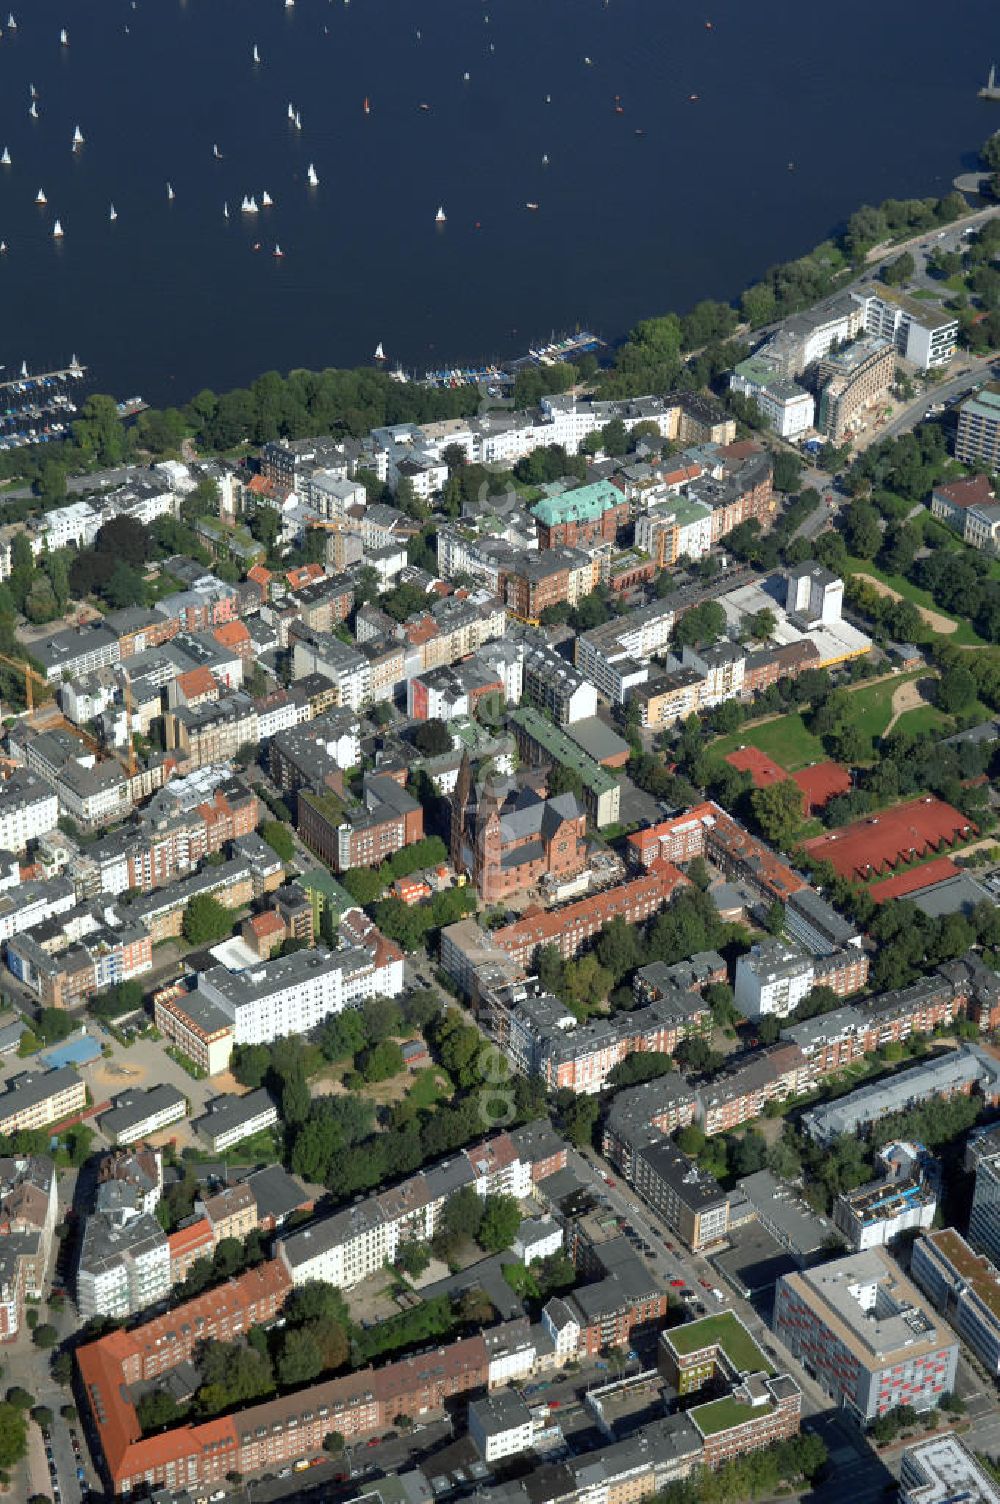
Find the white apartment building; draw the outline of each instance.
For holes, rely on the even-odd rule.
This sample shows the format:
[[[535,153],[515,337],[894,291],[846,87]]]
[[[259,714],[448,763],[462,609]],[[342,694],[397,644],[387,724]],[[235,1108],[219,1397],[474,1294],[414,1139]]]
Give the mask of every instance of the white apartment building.
[[[364,506],[366,502],[365,486],[356,481],[343,478],[337,471],[318,469],[304,479],[299,488],[304,504],[321,518],[331,521],[343,518],[349,507],[356,505]]]
[[[318,1279],[348,1288],[395,1259],[401,1245],[412,1238],[424,1241],[433,1236],[441,1210],[450,1197],[469,1185],[481,1196],[504,1193],[524,1200],[533,1190],[531,1161],[521,1157],[508,1135],[502,1133],[414,1175],[393,1189],[375,1194],[279,1239],[277,1254],[283,1260],[296,1286]]]
[[[274,959],[243,972],[231,972],[221,965],[199,975],[197,990],[233,1022],[235,1044],[265,1044],[279,1037],[306,1033],[330,1015],[341,1012],[346,1007],[355,1006],[375,995],[375,966],[370,956],[363,950],[348,947],[334,952],[318,947]]]
[[[100,510],[87,501],[77,501],[46,513],[36,551],[33,543],[33,552],[40,553],[44,537],[51,552],[72,545],[80,549],[91,547],[104,520]]]
[[[534,1441],[535,1424],[527,1404],[514,1390],[502,1390],[496,1393],[470,1403],[467,1410],[469,1435],[481,1457],[488,1463],[530,1451]]]
[[[576,666],[598,691],[614,703],[624,703],[630,688],[648,678],[648,659],[668,646],[675,613],[670,605],[657,601],[625,617],[615,619],[578,637],[576,641]]]
[[[815,402],[812,394],[796,384],[783,374],[777,363],[763,354],[757,354],[740,363],[730,375],[730,388],[755,402],[760,413],[774,433],[785,439],[793,440],[815,427]]]
[[[852,297],[862,306],[866,332],[892,342],[901,355],[922,370],[946,366],[954,356],[959,328],[957,319],[952,315],[891,288],[880,286],[865,292],[853,292]]]
[[[258,721],[258,735],[261,742],[268,740],[280,732],[291,729],[311,718],[309,700],[297,698],[293,695],[277,694],[265,700],[256,702]]]
[[[90,1217],[85,1224],[76,1281],[78,1312],[84,1320],[100,1315],[123,1319],[135,1314],[164,1299],[171,1290],[170,1248],[166,1235],[154,1216],[143,1215],[117,1227],[99,1214]]]
[[[650,500],[649,509],[638,516],[635,525],[635,544],[659,562],[661,556],[659,539],[662,534],[676,534],[664,543],[662,558],[665,564],[674,563],[678,558],[685,557],[695,561],[705,557],[711,550],[712,509],[704,503],[695,501],[683,496],[672,495],[666,500]]]
[[[16,769],[7,780],[0,782],[0,848],[17,853],[22,852],[28,843],[46,834],[56,826],[59,813],[57,794],[50,786],[32,772]]]
[[[371,699],[371,667],[368,659],[356,649],[327,634],[316,634],[313,642],[296,639],[293,649],[293,678],[298,679],[315,672],[326,674],[338,687],[338,705],[359,710]]]
[[[958,1499],[967,1504],[1000,1504],[1000,1485],[958,1437],[953,1434],[946,1434],[921,1441],[903,1451],[900,1464],[898,1498],[901,1504],[954,1504]]]
[[[77,901],[73,882],[66,878],[57,877],[50,879],[21,883],[0,893],[0,943],[39,924],[46,919],[74,908]]]
[[[746,1017],[755,1018],[772,1015],[782,1018],[787,1017],[812,989],[815,973],[814,960],[776,938],[768,938],[755,945],[737,959],[734,988],[736,1006]]]
[[[137,1089],[124,1093],[115,1099],[115,1105],[99,1117],[101,1131],[112,1143],[125,1145],[139,1142],[164,1128],[187,1117],[187,1102],[183,1093],[168,1083],[161,1083],[146,1090]]]

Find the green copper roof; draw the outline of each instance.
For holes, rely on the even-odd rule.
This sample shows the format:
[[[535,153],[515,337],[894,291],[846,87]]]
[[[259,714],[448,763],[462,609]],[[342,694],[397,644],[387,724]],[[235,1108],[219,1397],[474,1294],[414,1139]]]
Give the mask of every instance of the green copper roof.
[[[549,527],[570,522],[585,522],[598,520],[609,508],[621,505],[624,500],[623,493],[609,481],[599,481],[565,492],[559,496],[542,500],[531,509],[533,514],[540,522]]]

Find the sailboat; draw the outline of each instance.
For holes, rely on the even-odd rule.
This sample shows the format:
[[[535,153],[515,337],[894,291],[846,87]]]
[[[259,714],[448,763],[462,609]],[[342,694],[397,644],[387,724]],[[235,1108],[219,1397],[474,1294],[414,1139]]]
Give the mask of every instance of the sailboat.
[[[60,44],[65,47],[69,45],[67,29],[62,28],[60,32]]]
[[[0,155],[0,165],[11,165],[11,158],[9,148],[5,146],[2,155]]]
[[[7,250],[7,245],[5,241],[0,240],[0,254],[6,254]]]
[[[1000,87],[996,82],[996,67],[994,63],[991,67],[987,84],[978,90],[978,97],[991,101],[1000,101]]]
[[[287,107],[287,116],[290,122],[295,120],[295,111],[293,103],[290,100]]]
[[[363,111],[365,115],[370,115],[371,109],[370,100],[368,96],[365,96],[363,103]]]
[[[313,163],[310,163],[307,172],[307,178],[308,184],[312,187],[318,186],[319,180]]]
[[[295,0],[285,0],[285,9],[294,8]]]
[[[56,219],[54,224],[52,233],[54,238],[58,239],[63,238],[64,232],[59,219]]]
[[[74,128],[72,143],[74,150],[83,144],[84,144],[84,138],[79,125],[77,124]]]
[[[547,153],[543,153],[541,161],[543,166],[549,165],[549,157]]]
[[[283,258],[284,254],[279,244],[276,243],[272,255],[273,253],[274,258],[279,259]]]
[[[229,213],[228,202],[224,202],[224,218],[228,221],[229,217]]]
[[[222,155],[217,144],[213,144],[213,155],[216,160],[222,160]]]
[[[29,116],[33,119],[38,119],[39,117],[36,100],[32,98],[29,108]]]
[[[113,223],[117,220],[118,216],[117,211],[113,203],[110,206],[109,217],[109,221]]]
[[[44,206],[47,202],[47,197],[43,188],[40,187],[36,195],[35,202],[36,204]]]
[[[175,198],[175,194],[171,184],[168,182],[166,186],[167,200],[172,202]]]
[[[440,224],[445,224],[447,217],[443,206],[439,206],[435,215],[435,223]]]
[[[301,131],[302,127],[301,114],[296,110],[294,118],[294,124],[296,129]]]
[[[463,74],[463,82],[469,82],[471,77],[470,72],[466,71]]]
[[[261,203],[262,207],[269,207],[273,205],[273,200],[267,190],[263,190]]]
[[[253,63],[259,65],[261,60],[257,44],[254,44],[253,48],[252,57]]]
[[[241,212],[249,214],[256,214],[259,212],[257,203],[253,196],[244,196],[241,206]]]
[[[8,14],[8,22],[7,23],[10,30],[17,30],[17,22],[12,12]]]
[[[377,361],[384,361],[386,358],[382,342],[380,340],[377,344],[374,354],[374,359]]]

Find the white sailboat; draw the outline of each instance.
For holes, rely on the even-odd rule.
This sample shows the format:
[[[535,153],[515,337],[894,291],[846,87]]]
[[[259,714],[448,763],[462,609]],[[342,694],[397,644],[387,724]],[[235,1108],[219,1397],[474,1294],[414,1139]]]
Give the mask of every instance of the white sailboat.
[[[9,149],[6,145],[1,156],[0,154],[0,165],[5,165],[3,166],[11,165],[11,158]]]
[[[276,243],[274,248],[273,255],[277,260],[283,258],[284,254],[279,244]]]
[[[10,30],[17,30],[17,22],[12,12],[8,14],[8,22],[7,23]]]
[[[110,204],[109,221],[113,223],[118,219],[118,213],[113,203]]]
[[[273,205],[273,200],[267,190],[264,190],[262,194],[262,199],[261,201],[262,207],[269,207]]]
[[[39,117],[36,100],[32,98],[29,109],[29,116],[33,119],[38,119]]]
[[[241,212],[248,214],[257,214],[259,210],[254,196],[244,196],[241,206]]]
[[[37,91],[33,83],[29,83],[29,96],[33,99],[37,97]]]
[[[228,221],[229,217],[229,213],[228,202],[224,202],[224,218]]]
[[[26,360],[23,360],[22,363],[20,375],[22,380],[27,379],[29,374]]]
[[[310,163],[307,170],[307,178],[308,184],[312,187],[318,186],[319,180],[313,163]]]
[[[72,143],[74,150],[83,144],[84,144],[84,138],[80,126],[77,124],[74,128]]]
[[[7,250],[7,245],[5,241],[0,240],[0,254],[6,254]]]
[[[293,104],[290,100],[287,106],[287,117],[290,121],[294,121],[295,115],[295,109]]]
[[[68,33],[66,29],[62,28],[60,32],[60,44],[65,47],[69,46]]]
[[[541,161],[543,166],[549,165],[549,157],[547,153],[543,153]]]
[[[443,206],[439,206],[435,215],[435,223],[440,224],[445,224],[447,217]]]
[[[377,361],[384,361],[386,358],[382,342],[380,340],[377,344],[374,354],[374,359]]]
[[[300,131],[302,130],[302,122],[300,113],[296,110],[294,118],[294,124],[296,129]]]
[[[213,144],[213,155],[216,160],[222,160],[222,155],[219,148],[217,144]]]
[[[35,204],[43,206],[47,204],[47,197],[43,188],[40,187],[36,195]]]
[[[56,219],[54,223],[52,233],[54,238],[58,239],[63,238],[64,232],[60,220]]]
[[[175,198],[175,194],[171,184],[168,182],[166,186],[166,192],[168,201],[173,201]]]
[[[284,0],[285,6],[286,9],[290,8],[294,8],[295,0]]]
[[[259,65],[261,60],[257,44],[254,44],[253,48],[252,57],[253,63]]]

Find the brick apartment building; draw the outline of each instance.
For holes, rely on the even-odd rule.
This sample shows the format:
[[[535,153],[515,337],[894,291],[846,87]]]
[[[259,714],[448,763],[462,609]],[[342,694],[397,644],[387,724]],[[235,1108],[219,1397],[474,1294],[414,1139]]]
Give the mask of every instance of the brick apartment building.
[[[529,889],[545,878],[557,880],[570,878],[581,871],[586,859],[586,816],[572,793],[544,799],[501,778],[492,778],[474,786],[468,754],[463,757],[452,799],[451,856],[455,870],[469,872],[483,901],[490,904]]]
[[[492,938],[495,946],[505,952],[520,966],[528,969],[537,946],[554,944],[564,959],[571,959],[613,919],[619,916],[630,924],[642,923],[665,906],[680,887],[688,885],[688,880],[679,870],[668,863],[662,863],[657,871],[632,879],[589,897],[550,911],[527,912],[521,920],[494,931]]]

